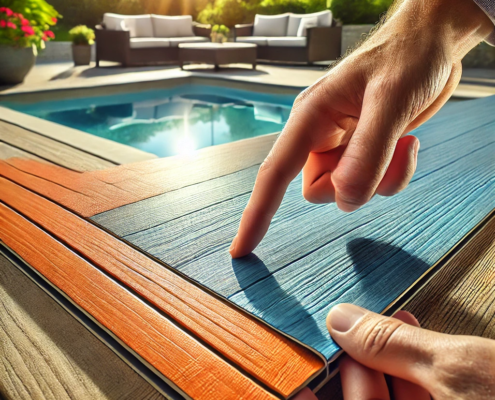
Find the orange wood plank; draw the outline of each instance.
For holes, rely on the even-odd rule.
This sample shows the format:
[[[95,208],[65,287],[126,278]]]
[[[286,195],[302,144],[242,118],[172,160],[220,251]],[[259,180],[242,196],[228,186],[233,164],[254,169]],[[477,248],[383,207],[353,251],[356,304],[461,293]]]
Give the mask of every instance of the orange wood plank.
[[[275,135],[267,135],[255,138],[199,150],[190,156],[181,156],[152,160],[121,166],[99,171],[77,172],[61,167],[27,159],[15,158],[0,161],[0,175],[16,182],[72,210],[82,216],[87,217],[173,190],[235,172],[261,163],[269,152],[275,139]]]
[[[290,395],[300,387],[310,378],[324,367],[323,361],[308,349],[286,338],[266,325],[231,305],[214,297],[188,281],[86,221],[78,217],[53,203],[34,194],[5,179],[0,178],[0,200],[7,204],[35,222],[66,244],[86,257],[93,263],[133,289],[171,317],[239,366],[276,391],[286,397]]]
[[[220,399],[276,399],[263,389],[202,345],[171,322],[91,265],[27,220],[4,205],[0,203],[0,239],[15,252],[102,324],[185,393],[195,399],[215,400]]]

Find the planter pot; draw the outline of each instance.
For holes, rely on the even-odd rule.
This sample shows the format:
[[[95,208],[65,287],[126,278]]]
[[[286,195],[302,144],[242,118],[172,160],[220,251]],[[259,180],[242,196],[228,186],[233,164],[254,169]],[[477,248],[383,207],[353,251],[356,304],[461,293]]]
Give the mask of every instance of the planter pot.
[[[74,45],[73,43],[72,47],[72,51],[74,63],[76,66],[81,65],[89,65],[91,60],[91,46],[89,45]]]
[[[214,32],[211,35],[211,41],[215,43],[223,43],[227,41],[227,37],[223,34],[218,33]]]
[[[0,45],[0,83],[5,84],[15,84],[22,83],[25,77],[35,64],[36,56],[32,47],[26,48],[18,48],[10,46]]]

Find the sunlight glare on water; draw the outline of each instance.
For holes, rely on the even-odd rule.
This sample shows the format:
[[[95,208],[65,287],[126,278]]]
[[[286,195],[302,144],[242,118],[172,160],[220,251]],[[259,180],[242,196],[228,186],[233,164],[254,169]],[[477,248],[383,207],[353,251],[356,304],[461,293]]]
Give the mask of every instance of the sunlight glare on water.
[[[25,113],[152,153],[162,157],[177,155],[188,155],[199,149],[281,131],[287,120],[296,94],[275,95],[220,87],[196,85],[184,85],[171,89],[95,97],[67,99],[62,101],[50,101],[27,104],[14,104],[8,106]]]

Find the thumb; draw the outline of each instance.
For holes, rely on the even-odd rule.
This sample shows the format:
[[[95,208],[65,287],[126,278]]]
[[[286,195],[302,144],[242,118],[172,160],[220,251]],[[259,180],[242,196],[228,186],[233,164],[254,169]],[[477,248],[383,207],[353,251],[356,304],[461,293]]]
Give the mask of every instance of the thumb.
[[[437,350],[435,348],[438,344],[437,333],[425,330],[409,325],[398,319],[383,316],[369,311],[357,306],[349,304],[341,304],[332,308],[327,318],[327,326],[332,337],[343,349],[348,355],[358,362],[372,369],[419,384],[427,382]]]

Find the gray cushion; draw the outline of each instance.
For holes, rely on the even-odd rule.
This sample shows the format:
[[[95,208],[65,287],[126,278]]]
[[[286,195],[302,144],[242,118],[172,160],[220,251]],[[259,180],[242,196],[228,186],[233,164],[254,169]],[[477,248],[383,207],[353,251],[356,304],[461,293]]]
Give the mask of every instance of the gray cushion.
[[[289,14],[287,12],[286,14],[274,15],[270,16],[257,14],[255,18],[253,30],[253,36],[262,36],[271,37],[284,36],[286,35],[289,18]]]
[[[320,12],[309,14],[290,14],[289,17],[287,31],[286,36],[297,36],[297,32],[299,27],[301,18],[308,17],[316,16],[318,18],[318,22],[317,27],[328,27],[332,25],[332,14],[330,10],[326,10]]]
[[[183,43],[192,43],[209,42],[208,38],[199,36],[194,36],[190,37],[185,37],[169,38],[170,43],[171,47],[176,47],[180,44]]]
[[[305,37],[278,37],[274,38],[267,38],[267,43],[269,47],[305,47],[307,42],[307,38]]]
[[[257,36],[246,36],[244,37],[237,37],[236,40],[238,42],[255,44],[259,46],[267,46],[267,37]]]
[[[141,15],[131,16],[109,13],[105,13],[103,19],[106,29],[113,30],[123,30],[123,28],[130,31],[130,37],[153,37],[153,30],[152,23],[150,15]]]
[[[152,14],[151,18],[153,26],[154,36],[157,37],[164,37],[168,38],[175,37],[187,37],[194,36],[192,21],[192,16],[189,15],[185,16],[161,16]]]
[[[147,48],[151,48],[170,47],[171,45],[169,39],[165,38],[131,38],[130,41],[130,48],[132,49]]]

